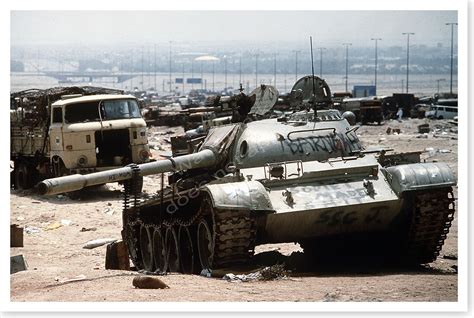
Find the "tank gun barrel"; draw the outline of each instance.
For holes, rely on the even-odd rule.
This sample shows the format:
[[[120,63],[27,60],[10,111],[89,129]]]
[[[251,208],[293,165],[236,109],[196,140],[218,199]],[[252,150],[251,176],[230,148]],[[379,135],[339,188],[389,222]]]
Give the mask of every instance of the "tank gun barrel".
[[[83,175],[77,174],[48,179],[44,180],[37,185],[38,193],[43,194],[51,195],[79,190],[86,187],[108,183],[127,180],[132,178],[134,172],[132,166],[126,166],[120,168]],[[143,176],[168,172],[184,170],[194,168],[201,168],[214,166],[219,159],[211,149],[205,149],[195,153],[168,159],[152,162],[137,165],[139,168],[139,175]]]

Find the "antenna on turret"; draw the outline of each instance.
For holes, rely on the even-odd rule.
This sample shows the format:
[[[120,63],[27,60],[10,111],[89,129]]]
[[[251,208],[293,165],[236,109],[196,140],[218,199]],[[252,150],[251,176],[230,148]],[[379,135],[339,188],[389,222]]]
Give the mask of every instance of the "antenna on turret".
[[[310,43],[311,57],[312,75],[312,94],[311,103],[313,104],[314,114],[314,119],[316,123],[317,113],[317,109],[315,99],[316,92],[314,77],[314,68],[313,55],[312,36],[310,36]]]

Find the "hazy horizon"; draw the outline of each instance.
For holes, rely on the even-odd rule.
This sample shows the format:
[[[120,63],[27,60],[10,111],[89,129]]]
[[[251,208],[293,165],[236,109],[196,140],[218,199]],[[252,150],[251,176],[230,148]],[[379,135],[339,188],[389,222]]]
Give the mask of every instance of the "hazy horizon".
[[[311,34],[316,44],[331,47],[347,41],[359,46],[373,46],[372,37],[383,38],[379,45],[390,46],[399,46],[406,45],[406,38],[402,32],[415,32],[414,36],[410,38],[412,45],[448,45],[451,39],[451,29],[444,23],[457,21],[457,11],[364,11],[11,11],[11,46],[38,45],[62,45],[111,46],[150,43],[164,43],[170,41],[201,44],[205,42],[226,45],[242,43],[253,43],[258,47],[272,44],[293,43],[297,45],[306,45]]]

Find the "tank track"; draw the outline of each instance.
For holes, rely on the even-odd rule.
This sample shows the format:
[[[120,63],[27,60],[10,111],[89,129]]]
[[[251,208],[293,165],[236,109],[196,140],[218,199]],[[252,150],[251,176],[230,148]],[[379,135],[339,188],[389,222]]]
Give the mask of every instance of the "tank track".
[[[207,215],[208,219],[212,219],[212,228],[214,233],[214,240],[213,244],[214,250],[211,268],[217,268],[233,264],[247,262],[254,252],[256,232],[255,220],[251,211],[245,210],[230,210],[212,209],[211,215]],[[137,268],[143,268],[139,240],[139,232],[142,225],[153,230],[165,230],[171,227],[178,228],[181,226],[187,227],[192,233],[196,234],[195,230],[190,230],[196,227],[202,219],[206,217],[200,208],[193,216],[184,218],[176,217],[169,218],[161,221],[152,217],[140,215],[140,206],[133,206],[131,202],[131,196],[129,191],[124,191],[124,219],[122,236],[127,243],[130,257]],[[193,236],[193,245],[197,246],[197,235]],[[196,247],[194,253],[194,257],[198,259],[198,252]]]
[[[449,229],[454,218],[454,196],[451,188],[445,189],[415,192],[413,194],[413,203],[411,221],[402,253],[402,262],[422,264],[431,262],[435,260],[439,254],[449,231]]]
[[[250,211],[246,210],[214,210],[214,227],[215,237],[213,266],[218,267],[229,264],[242,263],[247,262],[254,252],[256,233],[255,220]]]

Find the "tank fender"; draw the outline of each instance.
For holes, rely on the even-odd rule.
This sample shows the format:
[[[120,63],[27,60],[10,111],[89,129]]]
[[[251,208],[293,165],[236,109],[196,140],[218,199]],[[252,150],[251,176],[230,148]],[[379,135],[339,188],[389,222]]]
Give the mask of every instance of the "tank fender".
[[[257,181],[247,181],[243,182],[237,182],[221,184],[208,184],[202,189],[210,195],[214,207],[224,209],[240,209],[251,210],[270,211],[274,211],[267,191],[261,183]]]
[[[457,180],[449,166],[445,163],[416,163],[414,164],[408,164],[388,167],[383,170],[385,170],[385,174],[393,190],[399,195],[404,192],[410,191],[425,190],[435,188],[447,187],[456,185]]]

